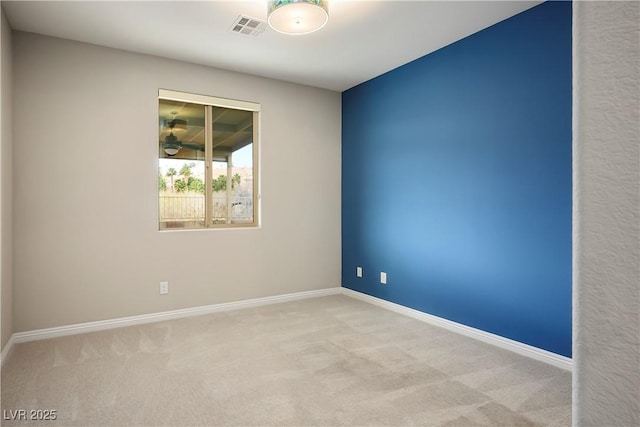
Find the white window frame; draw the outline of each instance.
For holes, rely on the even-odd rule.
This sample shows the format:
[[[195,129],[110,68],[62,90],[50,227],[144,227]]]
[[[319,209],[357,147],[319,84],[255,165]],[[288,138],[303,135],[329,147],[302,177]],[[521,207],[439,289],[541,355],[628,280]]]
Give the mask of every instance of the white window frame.
[[[176,231],[240,228],[256,228],[260,226],[260,188],[259,169],[260,129],[259,114],[262,106],[258,103],[175,91],[163,89],[158,90],[158,100],[168,100],[192,103],[205,106],[205,217],[204,226],[195,228],[176,228],[158,229],[162,231]],[[212,164],[213,160],[213,149],[214,145],[212,127],[211,129],[213,107],[220,107],[253,112],[253,145],[252,150],[253,172],[253,223],[232,223],[230,215],[227,215],[227,222],[223,224],[213,224],[213,186],[212,182],[213,178]],[[231,180],[229,176],[227,192],[229,198],[231,186]],[[160,225],[160,217],[158,217],[158,225]],[[229,201],[227,204],[229,210]]]

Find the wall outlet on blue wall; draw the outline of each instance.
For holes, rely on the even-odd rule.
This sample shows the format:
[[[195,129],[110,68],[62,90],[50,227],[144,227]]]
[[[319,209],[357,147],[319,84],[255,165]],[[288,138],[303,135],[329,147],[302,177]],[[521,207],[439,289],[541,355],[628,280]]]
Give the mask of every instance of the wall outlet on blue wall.
[[[380,280],[381,284],[387,284],[387,273],[385,272],[381,272],[380,275]]]
[[[363,272],[362,267],[357,267],[356,270],[356,276],[360,278],[363,277]]]

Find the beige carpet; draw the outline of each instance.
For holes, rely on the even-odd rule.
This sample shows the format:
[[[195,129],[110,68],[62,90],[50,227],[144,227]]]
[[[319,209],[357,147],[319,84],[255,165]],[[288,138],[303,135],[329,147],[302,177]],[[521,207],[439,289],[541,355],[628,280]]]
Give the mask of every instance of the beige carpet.
[[[571,374],[564,371],[348,297],[339,295],[59,338],[17,345],[2,372],[2,400],[3,418],[11,417],[9,410],[56,410],[57,420],[44,422],[2,421],[2,425],[63,425],[74,426],[177,425],[318,426],[351,425],[500,426],[571,425]]]

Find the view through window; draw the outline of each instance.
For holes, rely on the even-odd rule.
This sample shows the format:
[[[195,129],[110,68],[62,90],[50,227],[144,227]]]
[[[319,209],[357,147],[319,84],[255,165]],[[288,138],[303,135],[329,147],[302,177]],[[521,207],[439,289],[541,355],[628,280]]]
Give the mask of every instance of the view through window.
[[[258,117],[259,105],[251,103],[160,90],[159,109],[159,149],[158,178],[159,202],[159,230],[257,226],[258,190],[257,175]]]

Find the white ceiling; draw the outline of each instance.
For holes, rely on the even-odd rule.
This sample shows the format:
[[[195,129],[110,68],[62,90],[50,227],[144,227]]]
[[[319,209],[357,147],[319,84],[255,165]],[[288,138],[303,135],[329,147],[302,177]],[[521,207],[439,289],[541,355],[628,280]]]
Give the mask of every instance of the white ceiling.
[[[422,56],[541,3],[537,1],[374,1],[330,0],[330,21],[321,31],[301,36],[287,36],[268,29],[258,37],[247,36],[229,31],[233,23],[240,13],[266,22],[266,0],[238,0],[234,1],[140,1],[130,2],[106,1],[1,1],[12,29],[80,41],[309,85],[339,91],[345,90]]]

